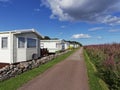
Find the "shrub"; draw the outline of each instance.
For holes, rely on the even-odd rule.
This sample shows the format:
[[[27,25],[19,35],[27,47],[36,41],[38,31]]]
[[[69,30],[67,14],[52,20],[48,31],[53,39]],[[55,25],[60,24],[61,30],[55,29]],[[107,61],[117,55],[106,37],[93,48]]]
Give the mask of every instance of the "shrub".
[[[89,56],[92,63],[94,63],[94,64],[96,67],[98,71],[97,75],[109,85],[109,89],[112,90],[120,90],[120,82],[119,84],[120,80],[120,44],[115,44],[116,43],[112,44],[108,44],[100,45],[96,45],[86,46],[85,48],[87,52],[87,53]]]

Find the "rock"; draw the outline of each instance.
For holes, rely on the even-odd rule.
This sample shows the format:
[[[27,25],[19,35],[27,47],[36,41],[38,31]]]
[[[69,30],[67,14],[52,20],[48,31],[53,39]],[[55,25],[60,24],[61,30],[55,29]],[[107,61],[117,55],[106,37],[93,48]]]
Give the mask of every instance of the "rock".
[[[18,63],[18,68],[23,69],[25,68],[23,64],[24,63],[20,63],[19,65]]]
[[[23,66],[26,68],[30,67],[29,66],[28,62],[24,62],[26,63],[23,63]]]
[[[45,64],[45,60],[43,60],[42,59],[41,64]]]
[[[10,65],[6,65],[5,67],[6,71],[8,71],[10,67],[8,66]]]
[[[9,68],[9,69],[13,69],[14,67],[14,65],[10,65]]]
[[[14,71],[12,71],[10,75],[12,77],[14,77],[16,72]]]
[[[4,70],[3,67],[1,70],[0,68],[0,73],[1,75]]]
[[[6,72],[7,75],[11,74],[12,71],[10,70]]]

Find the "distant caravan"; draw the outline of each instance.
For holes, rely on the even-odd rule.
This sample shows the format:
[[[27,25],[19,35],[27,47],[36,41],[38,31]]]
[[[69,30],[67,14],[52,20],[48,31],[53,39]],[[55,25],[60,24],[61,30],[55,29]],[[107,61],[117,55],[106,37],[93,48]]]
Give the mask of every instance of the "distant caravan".
[[[64,51],[64,50],[68,49],[69,45],[69,43],[68,43],[63,40],[41,40],[40,42],[42,43],[40,44],[41,46],[39,47],[43,48],[47,48],[49,53],[55,53],[60,51]]]

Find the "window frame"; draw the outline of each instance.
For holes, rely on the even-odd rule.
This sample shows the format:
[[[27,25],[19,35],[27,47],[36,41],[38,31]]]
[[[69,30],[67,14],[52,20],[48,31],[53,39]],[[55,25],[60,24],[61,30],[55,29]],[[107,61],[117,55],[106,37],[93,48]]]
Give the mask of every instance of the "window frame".
[[[8,37],[1,37],[1,48],[3,49],[7,49],[8,47]],[[3,41],[3,39],[7,38],[5,39],[7,39],[6,42],[7,40],[6,45],[7,46],[4,46]]]
[[[25,48],[26,45],[25,44],[26,41],[25,37],[18,37],[18,41],[17,45],[18,43],[17,47],[19,48]],[[24,45],[21,47],[20,47],[19,38],[23,38],[24,39],[23,43],[24,41]]]
[[[56,48],[60,48],[61,43],[60,45],[60,43],[56,43]]]
[[[37,39],[35,38],[27,38],[27,43],[27,48],[37,48]],[[35,45],[33,44],[34,45],[29,44],[29,42],[28,40],[33,40],[31,41],[30,42],[33,42],[35,39]],[[28,45],[29,45],[29,46],[28,47]],[[30,45],[31,45],[31,46],[30,47]]]

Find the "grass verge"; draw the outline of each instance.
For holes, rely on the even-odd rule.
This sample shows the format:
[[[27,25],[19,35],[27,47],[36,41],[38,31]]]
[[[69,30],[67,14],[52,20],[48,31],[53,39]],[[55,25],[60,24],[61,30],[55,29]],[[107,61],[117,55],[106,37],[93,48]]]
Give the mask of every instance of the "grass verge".
[[[67,52],[67,53],[60,56],[59,56],[51,61],[45,64],[41,65],[37,68],[33,69],[23,73],[23,74],[17,76],[8,80],[1,82],[0,83],[0,90],[15,90],[19,88],[21,86],[26,83],[30,80],[41,74],[45,71],[53,66],[59,62],[62,61],[72,54],[72,53],[76,51],[76,50],[76,49],[69,52]]]
[[[87,70],[89,81],[90,90],[109,90],[105,82],[96,75],[97,74],[97,70],[95,66],[90,60],[85,50],[84,51],[84,56],[87,68]]]

